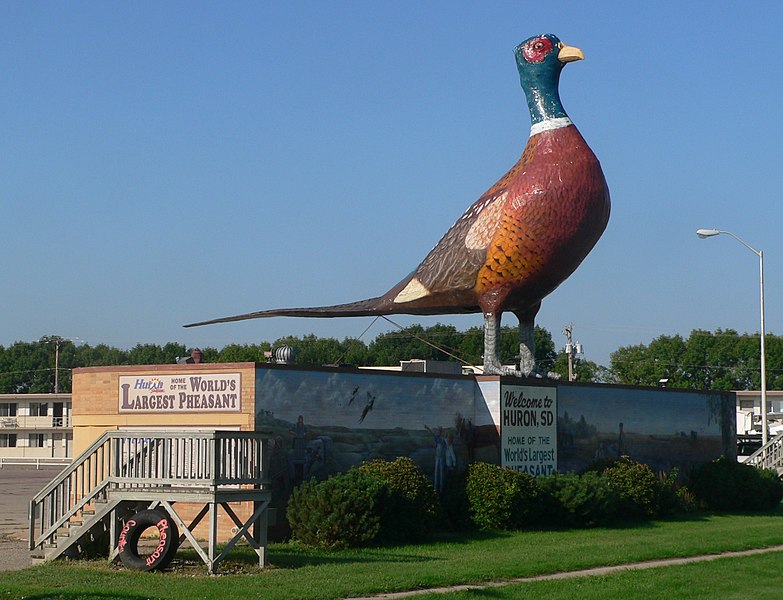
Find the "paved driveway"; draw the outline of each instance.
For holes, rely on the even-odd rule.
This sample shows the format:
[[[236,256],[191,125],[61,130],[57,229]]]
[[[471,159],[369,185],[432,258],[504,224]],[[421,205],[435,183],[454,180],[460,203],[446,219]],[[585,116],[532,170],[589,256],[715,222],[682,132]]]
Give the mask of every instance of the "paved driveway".
[[[37,470],[33,467],[7,466],[0,470],[0,571],[18,569],[31,566],[31,560],[28,548],[28,507],[30,499],[60,472],[63,467],[48,467]]]

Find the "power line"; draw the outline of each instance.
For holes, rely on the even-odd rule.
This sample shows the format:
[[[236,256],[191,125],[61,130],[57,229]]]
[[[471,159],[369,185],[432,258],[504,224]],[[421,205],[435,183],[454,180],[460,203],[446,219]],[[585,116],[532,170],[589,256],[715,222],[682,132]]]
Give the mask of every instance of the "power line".
[[[444,349],[444,347],[441,347],[417,335],[410,333],[410,337],[412,337],[424,343],[464,364],[471,367],[472,363]],[[388,322],[401,330],[405,329],[404,328],[387,317],[382,315],[382,318]],[[452,348],[449,349],[457,351]]]
[[[23,370],[19,371],[10,371],[0,372],[0,376],[7,375],[15,375],[28,373],[43,372],[49,371],[53,372],[55,370],[53,366],[48,368],[36,369]],[[64,367],[60,367],[58,371],[69,371],[72,369]]]

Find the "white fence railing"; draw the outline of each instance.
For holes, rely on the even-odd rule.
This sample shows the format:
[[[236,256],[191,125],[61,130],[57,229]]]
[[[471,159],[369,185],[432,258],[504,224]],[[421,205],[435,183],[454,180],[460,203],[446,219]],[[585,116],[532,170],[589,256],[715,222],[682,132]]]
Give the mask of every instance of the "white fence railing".
[[[0,457],[0,470],[7,466],[30,466],[34,467],[38,470],[45,467],[60,466],[67,466],[72,462],[70,458],[50,457]]]
[[[45,429],[50,428],[55,429],[72,427],[70,416],[5,416],[0,418],[0,429]]]

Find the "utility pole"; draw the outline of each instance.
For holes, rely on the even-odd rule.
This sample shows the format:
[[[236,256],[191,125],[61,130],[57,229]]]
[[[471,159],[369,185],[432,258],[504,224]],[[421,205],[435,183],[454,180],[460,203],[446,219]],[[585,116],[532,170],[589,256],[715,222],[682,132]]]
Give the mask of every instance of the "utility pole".
[[[572,323],[564,328],[563,333],[566,337],[567,341],[565,349],[568,360],[568,381],[570,382],[575,380],[576,376],[574,372],[574,360],[577,355],[583,355],[583,348],[580,342],[573,343],[573,325]]]
[[[49,343],[54,344],[55,350],[55,358],[54,381],[54,394],[59,394],[59,349],[61,344],[66,340],[60,336],[44,336],[38,340],[42,343]]]
[[[61,345],[66,342],[73,342],[79,340],[79,338],[64,338],[60,336],[52,335],[54,336],[44,336],[40,338],[39,342],[44,343],[50,343],[55,345],[55,358],[54,381],[54,394],[59,394],[59,350]]]

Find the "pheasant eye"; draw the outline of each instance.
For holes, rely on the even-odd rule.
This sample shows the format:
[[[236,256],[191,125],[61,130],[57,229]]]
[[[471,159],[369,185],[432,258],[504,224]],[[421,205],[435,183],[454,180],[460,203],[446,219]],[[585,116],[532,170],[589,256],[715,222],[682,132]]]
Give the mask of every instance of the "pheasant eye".
[[[526,60],[531,63],[539,63],[544,61],[546,57],[553,49],[553,43],[547,38],[537,38],[527,43],[523,48],[523,54]]]

